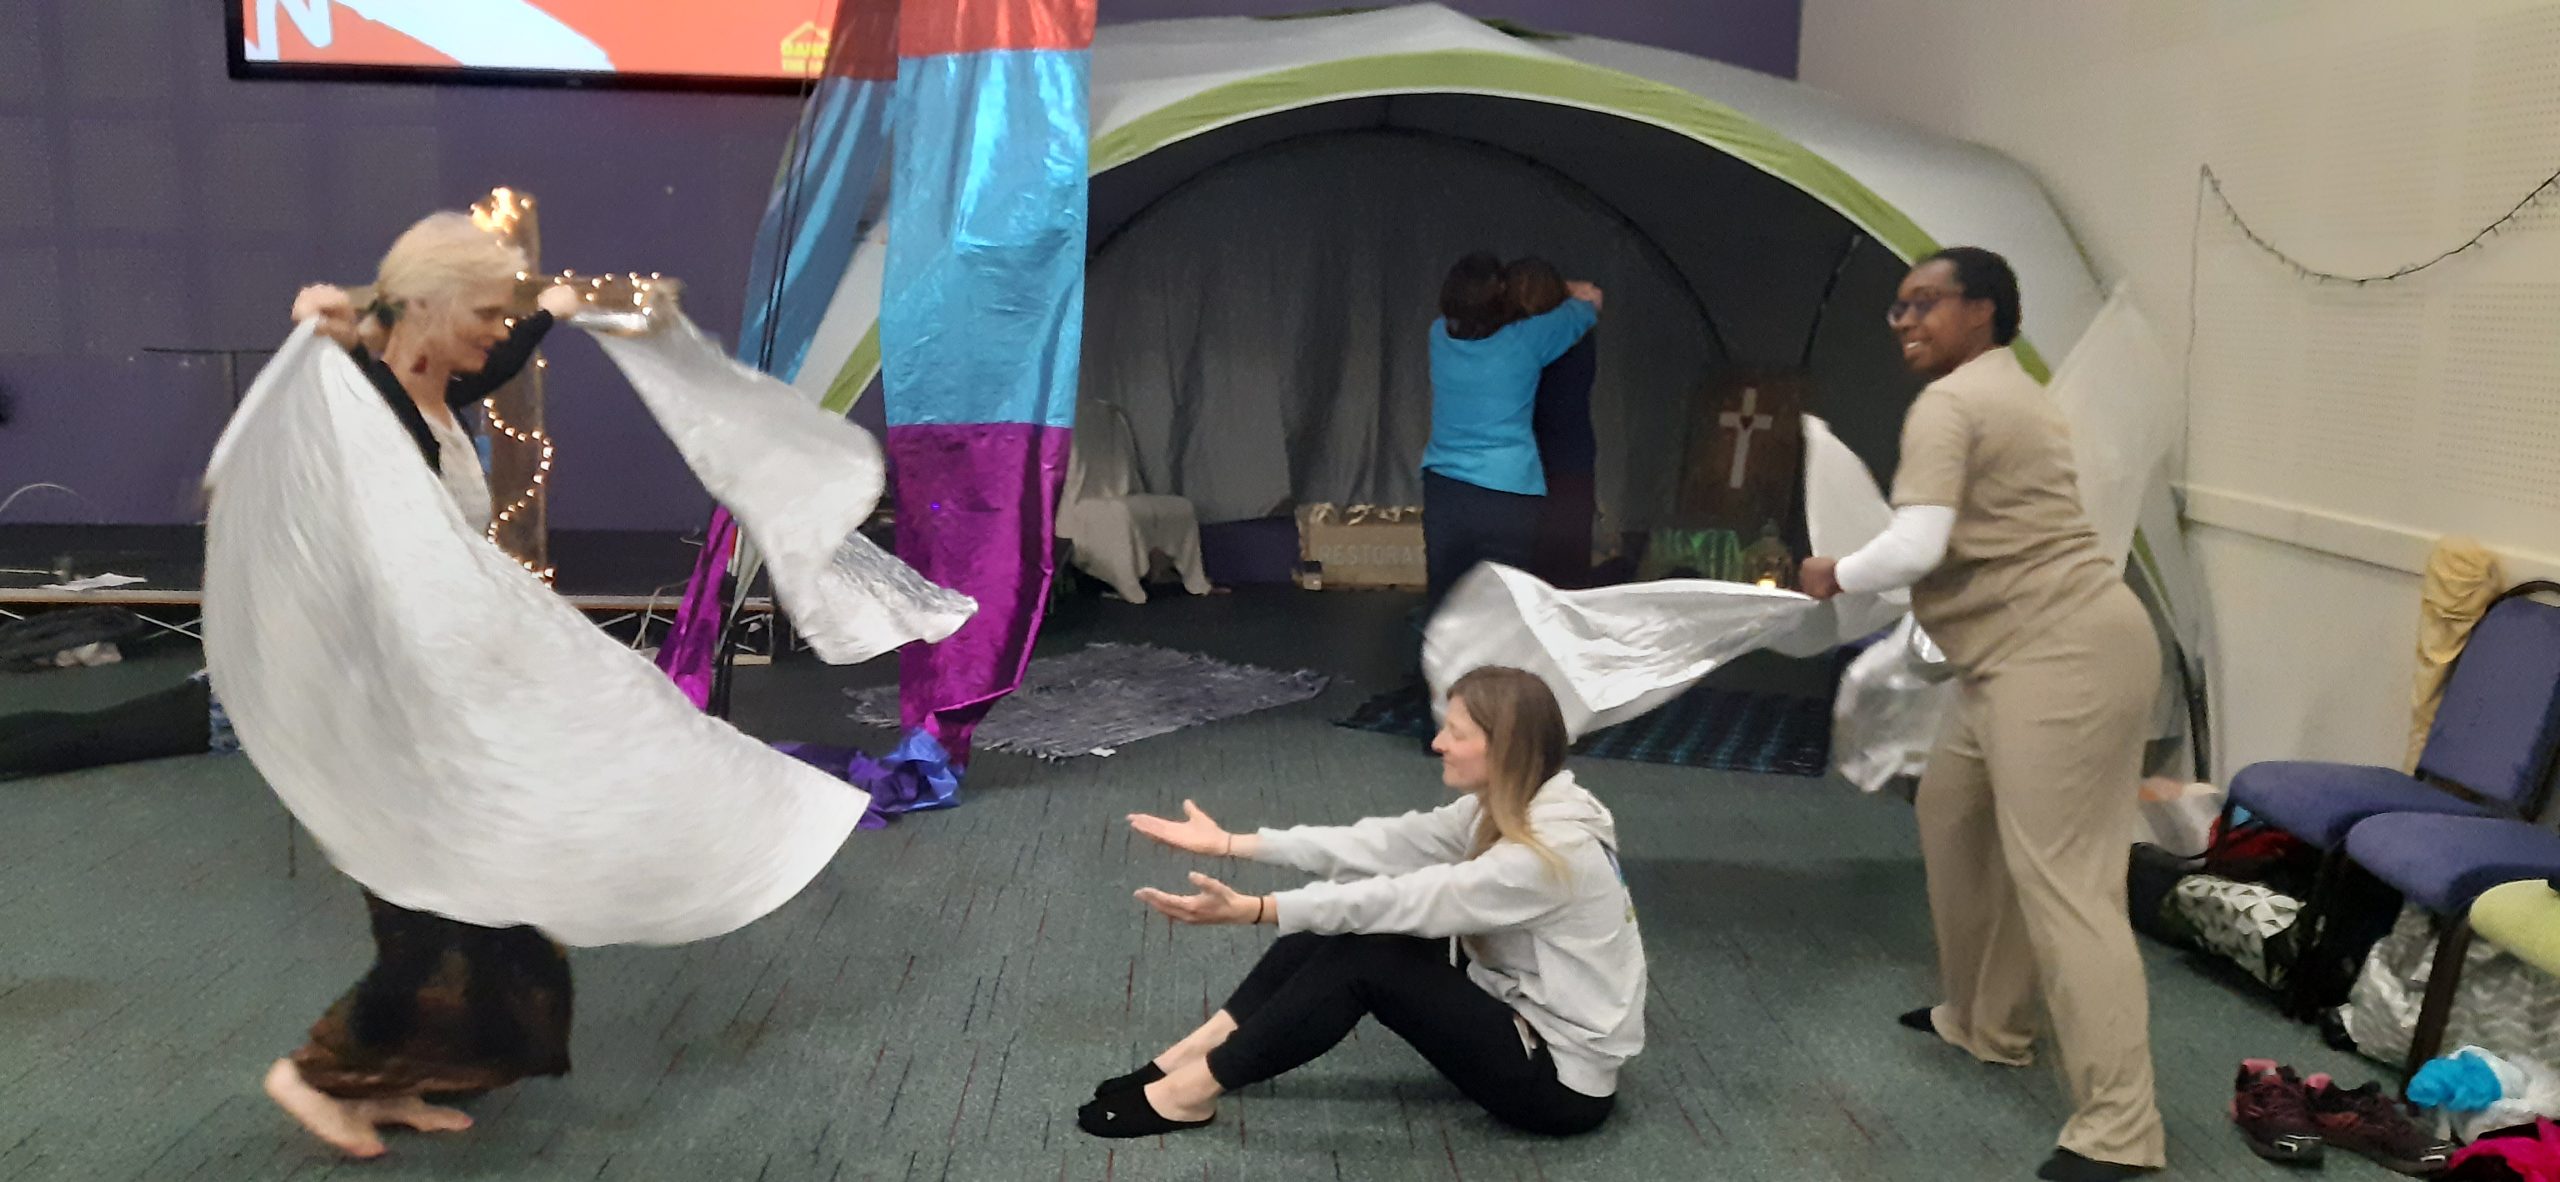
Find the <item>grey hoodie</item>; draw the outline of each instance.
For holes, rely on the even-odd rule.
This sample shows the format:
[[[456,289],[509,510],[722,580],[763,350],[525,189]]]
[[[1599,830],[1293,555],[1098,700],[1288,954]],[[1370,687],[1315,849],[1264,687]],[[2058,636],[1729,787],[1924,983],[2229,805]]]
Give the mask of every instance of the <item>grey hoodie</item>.
[[[1619,1066],[1642,1050],[1646,968],[1634,909],[1618,868],[1613,817],[1565,771],[1543,784],[1528,810],[1532,832],[1563,860],[1562,873],[1552,870],[1528,847],[1506,840],[1469,859],[1481,805],[1471,793],[1430,812],[1364,820],[1350,826],[1260,830],[1257,860],[1292,867],[1329,880],[1273,895],[1282,932],[1387,933],[1460,938],[1470,958],[1469,975],[1478,986],[1512,1007],[1549,1047],[1560,1083],[1589,1096],[1613,1095]]]

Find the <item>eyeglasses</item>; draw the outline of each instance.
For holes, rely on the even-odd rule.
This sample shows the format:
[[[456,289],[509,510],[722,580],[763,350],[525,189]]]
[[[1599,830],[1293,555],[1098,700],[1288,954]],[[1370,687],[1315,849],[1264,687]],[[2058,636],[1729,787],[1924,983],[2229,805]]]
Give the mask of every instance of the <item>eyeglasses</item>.
[[[1966,298],[1962,294],[1939,291],[1925,291],[1915,298],[1898,300],[1888,306],[1885,317],[1888,325],[1901,323],[1907,316],[1912,319],[1925,318],[1936,305],[1945,300]]]

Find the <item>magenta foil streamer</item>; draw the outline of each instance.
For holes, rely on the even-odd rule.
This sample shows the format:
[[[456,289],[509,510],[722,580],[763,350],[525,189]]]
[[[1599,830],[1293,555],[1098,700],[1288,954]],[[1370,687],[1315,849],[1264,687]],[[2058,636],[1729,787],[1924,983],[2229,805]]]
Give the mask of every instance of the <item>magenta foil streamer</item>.
[[[699,709],[707,706],[713,686],[717,652],[725,627],[727,606],[722,593],[737,534],[736,522],[726,509],[716,507],[705,532],[705,540],[674,622],[658,654],[656,664]]]
[[[1043,616],[1054,568],[1054,519],[1068,457],[1069,429],[1017,424],[923,424],[888,427],[886,441],[896,500],[898,555],[930,580],[976,598],[980,609],[955,635],[935,645],[911,645],[900,653],[901,715],[907,733],[932,735],[959,768],[968,765],[970,736],[989,708],[1019,685]]]

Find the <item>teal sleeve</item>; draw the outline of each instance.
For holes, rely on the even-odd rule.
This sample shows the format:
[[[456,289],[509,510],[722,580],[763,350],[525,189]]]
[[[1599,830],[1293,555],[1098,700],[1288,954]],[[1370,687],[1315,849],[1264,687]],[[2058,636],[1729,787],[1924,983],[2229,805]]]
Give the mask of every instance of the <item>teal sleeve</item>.
[[[1542,367],[1560,357],[1578,343],[1596,324],[1599,312],[1595,306],[1581,299],[1568,299],[1560,306],[1546,313],[1517,322],[1503,330],[1519,334],[1537,357]]]

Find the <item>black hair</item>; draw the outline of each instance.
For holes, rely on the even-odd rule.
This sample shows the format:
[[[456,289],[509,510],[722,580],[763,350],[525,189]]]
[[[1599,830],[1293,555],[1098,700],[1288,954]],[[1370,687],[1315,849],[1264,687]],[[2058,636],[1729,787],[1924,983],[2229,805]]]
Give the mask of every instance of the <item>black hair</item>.
[[[1511,299],[1501,260],[1490,252],[1469,253],[1454,264],[1444,280],[1439,301],[1440,312],[1447,323],[1448,334],[1455,339],[1479,339],[1490,336],[1520,316]]]
[[[1989,300],[1994,304],[1993,337],[1995,345],[2007,346],[2017,338],[2021,316],[2021,303],[2017,278],[2008,261],[1998,253],[1980,247],[1959,246],[1942,249],[1922,260],[1921,265],[1941,261],[1950,264],[1965,298]]]

